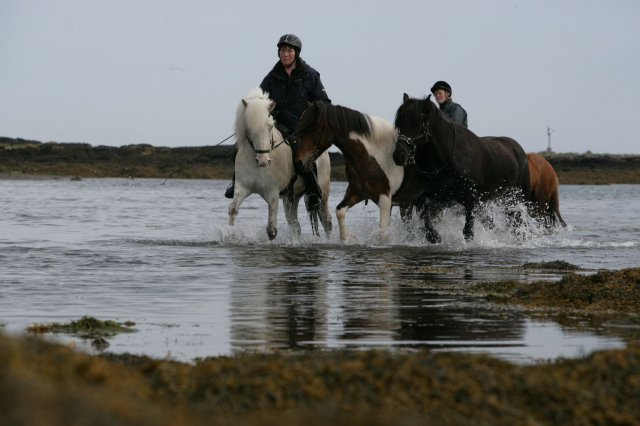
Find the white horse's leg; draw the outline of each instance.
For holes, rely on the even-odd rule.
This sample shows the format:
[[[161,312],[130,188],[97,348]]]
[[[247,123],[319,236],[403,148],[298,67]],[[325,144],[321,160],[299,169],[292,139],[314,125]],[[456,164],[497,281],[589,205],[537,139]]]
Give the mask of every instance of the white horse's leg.
[[[292,231],[294,238],[299,238],[301,233],[301,228],[298,219],[298,205],[300,198],[299,196],[295,196],[293,202],[291,202],[288,195],[284,195],[282,198],[283,204],[285,211],[285,216],[288,223]]]
[[[248,196],[250,193],[236,183],[234,191],[234,196],[228,208],[228,217],[229,215],[228,224],[230,226],[234,226],[237,215],[241,204]]]
[[[346,214],[349,208],[361,201],[363,199],[354,191],[350,185],[349,185],[346,190],[343,200],[340,202],[336,208],[336,214],[339,226],[340,234],[340,240],[345,241],[349,236],[346,225]]]
[[[392,205],[391,198],[388,194],[381,194],[378,200],[378,206],[379,210],[380,218],[379,228],[381,232],[380,235],[381,241],[388,241],[388,236],[387,231],[390,224],[391,209]]]
[[[329,208],[328,194],[325,196],[323,196],[322,206],[319,213],[321,222],[327,238],[329,238],[331,234],[332,230],[332,220]]]
[[[348,237],[348,231],[346,225],[346,214],[349,208],[350,207],[346,206],[346,205],[336,210],[336,216],[338,221],[340,234],[340,240],[345,241]]]
[[[264,198],[268,205],[268,221],[266,230],[269,238],[271,240],[275,239],[277,232],[277,216],[279,204],[278,192],[267,194]]]
[[[390,223],[391,209],[392,205],[391,198],[387,194],[383,194],[379,196],[378,204],[380,215],[380,229],[385,229],[389,227]]]
[[[326,237],[329,238],[332,231],[332,223],[331,214],[329,208],[329,200],[331,187],[331,183],[330,179],[331,175],[331,166],[328,152],[325,151],[316,161],[318,173],[318,182],[321,188],[323,196],[322,201],[322,205],[319,212],[319,215]]]

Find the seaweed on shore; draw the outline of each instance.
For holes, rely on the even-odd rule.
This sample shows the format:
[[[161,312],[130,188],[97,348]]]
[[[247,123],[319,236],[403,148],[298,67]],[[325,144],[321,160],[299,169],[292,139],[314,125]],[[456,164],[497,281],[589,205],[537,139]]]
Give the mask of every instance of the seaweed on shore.
[[[253,354],[205,359],[194,365],[144,357],[107,355],[98,357],[77,352],[68,347],[32,338],[10,338],[0,334],[0,407],[4,424],[185,425],[325,425],[387,425],[438,424],[461,425],[564,424],[636,424],[639,417],[638,388],[640,381],[640,347],[632,345],[625,349],[600,352],[583,358],[522,367],[486,356],[420,351],[406,353],[383,351],[323,351],[301,354]]]
[[[529,269],[549,271],[578,271],[583,269],[580,267],[561,260],[554,260],[554,261],[531,263],[526,263],[521,267],[524,269]]]
[[[93,317],[88,316],[84,316],[79,320],[73,321],[63,324],[58,323],[44,324],[34,324],[27,327],[26,332],[33,334],[58,333],[68,334],[79,337],[83,339],[91,340],[91,344],[97,349],[102,350],[106,349],[110,345],[106,339],[114,336],[120,333],[126,333],[136,331],[131,327],[136,324],[132,322],[119,323],[111,320],[99,320]]]
[[[640,313],[640,268],[631,268],[618,271],[601,271],[591,275],[583,275],[575,273],[570,273],[557,282],[540,281],[529,283],[523,283],[512,281],[476,284],[472,290],[477,293],[484,293],[489,300],[493,302],[507,304],[515,304],[533,308],[555,308],[573,310],[582,310],[590,312],[602,312],[613,311],[637,317]]]

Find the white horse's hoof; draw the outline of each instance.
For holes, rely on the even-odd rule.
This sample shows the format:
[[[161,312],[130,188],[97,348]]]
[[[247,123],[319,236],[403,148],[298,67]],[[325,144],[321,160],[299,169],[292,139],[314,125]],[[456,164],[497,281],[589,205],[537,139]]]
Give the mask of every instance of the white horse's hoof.
[[[273,230],[267,230],[267,233],[269,240],[274,240],[276,238],[277,234],[277,229],[274,228]]]
[[[389,230],[388,228],[384,229],[378,229],[373,235],[373,239],[376,243],[383,244],[387,244],[389,243],[391,239],[390,235]]]

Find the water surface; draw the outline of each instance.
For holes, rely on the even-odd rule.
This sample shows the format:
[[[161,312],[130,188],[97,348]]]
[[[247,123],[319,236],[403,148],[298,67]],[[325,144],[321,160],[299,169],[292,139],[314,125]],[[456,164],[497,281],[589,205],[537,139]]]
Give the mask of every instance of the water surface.
[[[313,237],[307,219],[301,213],[302,237],[294,241],[280,212],[278,238],[270,242],[266,235],[266,204],[256,194],[244,202],[234,230],[226,225],[228,200],[223,197],[226,182],[209,180],[169,180],[164,186],[159,179],[82,179],[41,179],[37,180],[0,180],[0,321],[9,332],[20,332],[31,323],[72,321],[84,315],[137,323],[138,332],[112,338],[109,350],[185,360],[247,351],[316,350],[331,348],[369,348],[450,350],[487,353],[516,362],[579,356],[597,349],[624,346],[624,338],[605,327],[564,327],[549,318],[534,318],[513,310],[496,309],[469,295],[451,296],[438,291],[438,283],[465,285],[480,281],[558,279],[559,275],[522,270],[523,263],[562,260],[589,270],[637,267],[640,227],[635,214],[640,208],[640,185],[561,186],[561,211],[570,227],[550,233],[532,221],[517,235],[504,224],[507,220],[498,204],[485,206],[496,226],[486,230],[478,220],[475,240],[467,244],[462,235],[463,220],[460,209],[449,209],[435,221],[444,243],[431,246],[423,238],[417,220],[405,228],[394,209],[390,231],[379,232],[377,208],[372,203],[355,206],[346,217],[353,238],[340,243],[334,214],[334,233],[329,239]],[[333,210],[344,194],[345,183],[334,183],[330,201]],[[86,341],[77,344],[90,350]]]

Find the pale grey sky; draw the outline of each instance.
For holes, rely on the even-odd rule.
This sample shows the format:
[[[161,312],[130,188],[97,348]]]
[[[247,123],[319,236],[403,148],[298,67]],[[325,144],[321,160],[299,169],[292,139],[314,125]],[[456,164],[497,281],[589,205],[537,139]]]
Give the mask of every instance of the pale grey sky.
[[[187,0],[0,0],[0,136],[60,142],[77,142],[116,146],[139,143],[170,147],[213,145],[232,133],[235,109],[242,96],[258,85],[277,60],[276,43],[280,35],[291,32],[303,39],[302,58],[319,71],[332,102],[393,121],[404,92],[422,98],[436,80],[446,80],[453,86],[453,98],[468,111],[470,129],[480,135],[506,135],[517,139],[527,151],[541,151],[547,147],[547,125],[553,127],[552,148],[559,152],[639,153],[640,91],[640,0],[493,0],[297,1],[275,0],[199,1]]]

